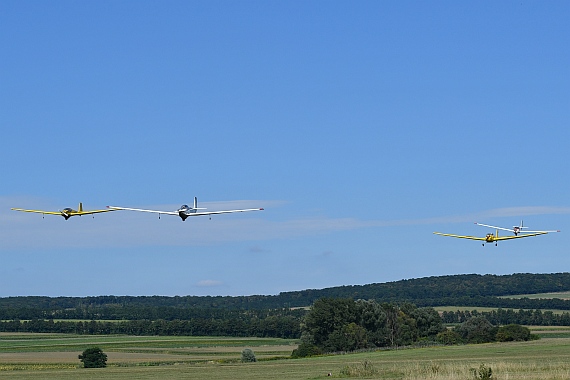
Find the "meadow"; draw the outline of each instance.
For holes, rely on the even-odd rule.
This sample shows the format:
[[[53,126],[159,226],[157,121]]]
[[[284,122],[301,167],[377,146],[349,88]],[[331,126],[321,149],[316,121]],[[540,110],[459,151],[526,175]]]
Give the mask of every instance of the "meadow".
[[[500,308],[494,307],[490,307],[468,306],[436,306],[432,308],[441,313],[445,311],[450,312],[464,311],[464,312],[468,311],[471,312],[476,311],[480,313],[485,312],[497,311]],[[552,309],[541,309],[542,312],[550,311],[557,315],[570,312],[568,310]],[[525,310],[534,310],[532,309],[522,309]],[[513,310],[517,311],[520,309],[515,309]],[[507,311],[507,308],[502,309]]]
[[[505,296],[501,296],[498,298],[507,298],[518,299],[522,298],[537,299],[551,299],[556,298],[564,300],[570,300],[570,293],[569,291],[565,291],[563,292],[538,293],[534,294],[525,294]]]
[[[537,327],[532,331],[542,337],[539,341],[399,349],[325,356],[301,359],[287,359],[296,344],[295,340],[248,338],[198,337],[87,336],[56,334],[0,334],[0,379],[221,379],[321,379],[328,378],[409,379],[474,379],[474,372],[482,365],[493,370],[493,379],[570,379],[570,329]],[[83,369],[77,357],[84,349],[93,346],[101,347],[108,356],[108,367],[99,369]],[[245,348],[251,348],[258,359],[257,363],[240,363],[241,351]]]

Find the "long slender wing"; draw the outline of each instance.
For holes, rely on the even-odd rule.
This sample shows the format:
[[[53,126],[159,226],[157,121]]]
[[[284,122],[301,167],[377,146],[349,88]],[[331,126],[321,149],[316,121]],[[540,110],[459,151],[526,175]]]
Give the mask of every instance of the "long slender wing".
[[[476,225],[492,228],[511,232],[514,232],[514,228],[506,228],[489,225],[479,223],[475,222]],[[560,230],[542,230],[532,231],[526,230],[527,227],[522,227],[526,229],[524,230],[519,231],[527,234],[534,233],[540,233],[542,232],[547,233],[552,232],[552,233],[556,232],[560,232]]]
[[[19,211],[24,212],[38,213],[52,215],[62,215],[61,212],[37,210],[31,210],[16,208],[11,208],[11,210]]]
[[[513,239],[528,237],[536,236],[540,235],[547,234],[547,232],[536,232],[538,233],[525,234],[521,234],[513,236],[497,237],[494,238],[494,241],[508,240]]]
[[[488,225],[475,222],[476,225],[487,227],[495,229],[497,229],[512,232],[514,232],[514,229],[512,228],[508,229],[510,228],[497,227],[497,226]]]
[[[119,210],[123,210],[136,211],[143,212],[156,213],[161,214],[174,215],[178,216],[179,214],[178,212],[166,211],[149,210],[145,209],[130,208],[113,206],[107,206],[107,208],[111,210],[108,211]]]
[[[465,236],[450,234],[441,233],[437,232],[434,232],[434,234],[451,237],[466,239],[484,241],[486,241],[486,238],[470,236]]]
[[[231,213],[253,211],[259,211],[264,209],[262,208],[258,208],[254,209],[229,210],[215,211],[201,212],[191,213],[187,213],[186,216],[198,216],[218,214]],[[124,210],[146,212],[179,216],[179,212],[166,211],[150,210],[144,209],[130,208],[114,206],[106,206],[111,210]]]
[[[215,214],[234,213],[240,212],[257,211],[261,211],[265,209],[261,208],[254,208],[256,209],[251,209],[231,210],[213,211],[209,212],[189,213],[186,215],[191,216],[196,216],[211,215]]]
[[[560,232],[560,230],[548,230],[534,231],[530,231],[524,230],[524,233],[551,233]]]
[[[104,209],[102,210],[86,210],[79,212],[74,212],[70,214],[73,215],[80,215],[78,216],[84,215],[88,215],[97,213],[101,213],[106,212],[117,211],[113,209]],[[59,214],[61,214],[60,212]]]

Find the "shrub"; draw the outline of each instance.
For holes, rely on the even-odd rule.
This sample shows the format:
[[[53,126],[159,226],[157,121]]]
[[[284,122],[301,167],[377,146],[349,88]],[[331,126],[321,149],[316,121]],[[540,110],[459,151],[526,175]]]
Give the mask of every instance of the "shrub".
[[[318,347],[316,345],[304,342],[302,342],[298,347],[297,349],[293,350],[292,354],[291,355],[292,358],[300,358],[312,356],[322,355],[322,350]]]
[[[500,327],[496,335],[496,340],[501,342],[512,341],[527,341],[531,339],[531,334],[530,330],[526,327],[516,324],[511,324],[504,326]]]
[[[241,362],[244,363],[255,362],[257,361],[256,357],[254,353],[251,349],[247,348],[245,348],[242,352],[241,358]]]
[[[102,368],[106,367],[107,355],[99,348],[90,348],[83,351],[82,355],[77,356],[83,363],[85,368]]]

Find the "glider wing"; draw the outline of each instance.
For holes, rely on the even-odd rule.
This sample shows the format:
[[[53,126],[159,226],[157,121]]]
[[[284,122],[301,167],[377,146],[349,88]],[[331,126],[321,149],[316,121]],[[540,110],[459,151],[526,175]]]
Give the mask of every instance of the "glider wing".
[[[445,236],[446,236],[458,238],[467,239],[473,240],[486,241],[486,238],[482,237],[466,236],[442,233],[436,232],[433,233],[438,235]]]

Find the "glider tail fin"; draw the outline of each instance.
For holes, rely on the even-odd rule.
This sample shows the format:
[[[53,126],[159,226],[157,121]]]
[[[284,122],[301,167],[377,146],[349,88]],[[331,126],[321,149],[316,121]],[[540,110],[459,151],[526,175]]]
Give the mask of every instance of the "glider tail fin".
[[[194,197],[193,210],[204,210],[207,208],[199,208],[198,205],[197,197]]]

